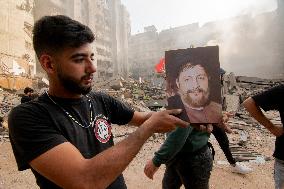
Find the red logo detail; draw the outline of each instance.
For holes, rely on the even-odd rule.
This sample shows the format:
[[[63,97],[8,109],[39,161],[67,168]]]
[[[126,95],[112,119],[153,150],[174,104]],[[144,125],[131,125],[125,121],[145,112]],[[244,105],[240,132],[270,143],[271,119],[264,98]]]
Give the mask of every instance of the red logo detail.
[[[96,138],[102,143],[104,143],[108,142],[111,136],[111,127],[109,123],[104,119],[98,119],[97,121],[96,119],[95,126],[94,130]]]

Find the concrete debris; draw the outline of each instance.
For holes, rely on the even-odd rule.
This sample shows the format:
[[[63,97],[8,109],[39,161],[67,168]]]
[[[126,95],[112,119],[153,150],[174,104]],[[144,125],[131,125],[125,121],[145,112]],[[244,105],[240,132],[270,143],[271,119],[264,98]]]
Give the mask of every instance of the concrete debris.
[[[4,118],[11,109],[13,107],[19,104],[20,104],[20,97],[17,95],[11,92],[3,90],[1,90],[0,93],[0,118]]]
[[[243,130],[240,132],[240,136],[239,145],[241,146],[245,146],[247,142],[248,138],[248,134],[244,131]]]
[[[135,80],[130,78],[126,80],[120,77],[121,78],[114,78],[109,81],[105,81],[97,83],[94,83],[95,87],[93,88],[97,91],[101,91],[106,93],[120,100],[125,102],[131,106],[136,110],[145,111],[156,110],[165,106],[166,104],[166,95],[164,89],[161,87],[153,85],[150,81]]]
[[[235,145],[231,144],[230,148],[234,158],[239,162],[255,160],[260,157],[262,157],[262,155],[256,152],[252,149],[247,148],[245,147],[241,147],[236,144]]]
[[[232,112],[236,115],[229,120],[228,124],[233,129],[233,133],[230,139],[233,143],[230,146],[234,157],[239,161],[260,161],[259,158],[263,156],[256,151],[260,150],[256,148],[258,142],[268,140],[272,135],[261,125],[256,122],[241,106],[242,101],[248,97],[257,93],[263,90],[284,82],[284,80],[270,80],[255,78],[240,76],[235,77],[233,73],[225,73],[223,79],[224,79],[222,91],[223,97],[224,110]],[[164,109],[167,105],[165,90],[162,81],[156,82],[152,80],[148,81],[140,79],[136,80],[131,78],[125,79],[121,77],[119,78],[113,78],[107,81],[103,81],[94,83],[94,90],[106,93],[124,102],[129,105],[137,111],[142,111],[146,112]],[[0,88],[0,120],[2,120],[0,127],[0,142],[4,142],[9,140],[8,134],[7,115],[12,108],[20,104],[20,96],[22,95],[22,91],[8,91]],[[278,112],[273,111],[269,111],[264,113],[274,124],[282,124]],[[120,140],[125,137],[130,133],[130,130],[124,130],[115,135],[116,140]],[[165,139],[163,135],[155,135],[148,140],[156,141]],[[46,85],[41,88],[35,90],[40,94],[47,90]],[[264,134],[267,137],[259,137]],[[255,133],[256,129],[260,133]],[[265,156],[265,160],[270,159]],[[118,127],[118,130],[123,127]]]
[[[153,111],[155,111],[167,106],[167,102],[166,99],[161,99],[163,100],[150,100],[146,103],[148,108]]]
[[[223,76],[223,84],[224,94],[232,93],[233,91],[237,89],[237,84],[236,79],[233,72],[228,73],[226,72]]]
[[[225,97],[225,103],[226,111],[231,112],[237,112],[240,106],[240,96],[238,95],[231,95],[227,94],[223,97]]]
[[[263,164],[267,161],[271,160],[272,159],[268,159],[265,157],[261,156],[257,156],[255,160],[249,160],[250,163]]]
[[[222,91],[223,97],[224,95],[223,104],[224,105],[223,109],[227,111],[237,112],[238,109],[241,108],[240,105],[245,99],[258,93],[264,90],[268,89],[281,83],[284,83],[284,79],[263,79],[254,77],[238,76],[235,77],[233,73],[229,73],[225,73],[223,77]]]

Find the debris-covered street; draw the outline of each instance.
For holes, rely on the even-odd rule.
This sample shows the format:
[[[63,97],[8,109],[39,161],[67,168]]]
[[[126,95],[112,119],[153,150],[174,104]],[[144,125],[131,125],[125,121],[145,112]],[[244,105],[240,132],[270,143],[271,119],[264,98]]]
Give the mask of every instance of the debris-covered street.
[[[192,0],[61,0],[0,0],[0,189],[78,188],[137,189],[179,188],[241,189],[284,189],[284,43],[284,0],[219,1],[205,0],[200,1]]]
[[[283,82],[283,80],[268,80],[246,77],[236,77],[232,74],[228,74],[224,88],[226,96],[225,102],[227,106],[227,110],[235,112],[235,116],[229,120],[229,125],[233,129],[233,133],[228,135],[230,140],[230,146],[234,157],[242,163],[253,169],[253,172],[247,175],[240,175],[232,172],[230,167],[214,136],[211,135],[210,141],[213,145],[216,152],[213,171],[210,181],[210,188],[216,189],[229,188],[273,188],[273,159],[272,155],[274,146],[275,137],[270,134],[264,127],[260,125],[247,114],[240,105],[241,101],[248,96],[256,93],[264,88],[268,88]],[[30,171],[18,172],[9,140],[7,124],[7,114],[12,107],[20,103],[20,95],[22,94],[1,89],[0,97],[2,126],[0,129],[0,189],[37,188],[34,177]],[[140,82],[133,79],[127,81],[122,78],[118,78],[107,82],[95,83],[94,89],[105,92],[127,103],[134,108],[141,111],[157,110],[165,105],[165,95],[163,87],[163,83],[154,84],[149,81],[144,81]],[[143,170],[146,161],[150,159],[155,151],[157,150],[164,140],[164,136],[160,134],[156,134],[151,137],[137,156],[127,168],[124,172],[126,182],[130,189],[147,188],[160,188],[163,174],[165,167],[163,166],[155,176],[154,180],[150,180],[144,175]],[[114,136],[115,142],[119,141],[135,130],[134,126],[119,126],[113,125],[112,129]],[[280,123],[280,118],[278,112],[270,111],[265,114],[275,123]],[[40,89],[35,90],[40,92]]]

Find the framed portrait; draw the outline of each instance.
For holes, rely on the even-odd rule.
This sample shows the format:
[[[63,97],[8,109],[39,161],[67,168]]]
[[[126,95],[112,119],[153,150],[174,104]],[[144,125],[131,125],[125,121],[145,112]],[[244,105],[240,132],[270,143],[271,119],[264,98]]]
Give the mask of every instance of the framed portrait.
[[[166,91],[167,93],[168,109],[179,108],[183,110],[180,116],[180,118],[191,123],[218,123],[222,120],[221,88],[220,73],[219,50],[218,46],[209,46],[205,47],[201,47],[184,49],[165,51],[165,65],[167,85]]]

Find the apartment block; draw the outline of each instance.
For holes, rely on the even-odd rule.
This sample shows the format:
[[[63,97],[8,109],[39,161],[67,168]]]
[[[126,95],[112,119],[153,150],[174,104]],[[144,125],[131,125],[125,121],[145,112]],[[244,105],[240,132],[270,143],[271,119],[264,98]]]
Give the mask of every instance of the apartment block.
[[[128,48],[128,38],[130,35],[130,24],[128,12],[119,0],[47,0],[35,0],[35,20],[36,20],[45,15],[50,15],[61,14],[66,15],[89,26],[95,34],[96,39],[93,45],[93,48],[96,54],[95,54],[97,66],[97,72],[96,76],[98,80],[104,80],[117,75],[121,75],[126,76],[128,71],[128,60],[127,56]]]
[[[238,75],[247,75],[264,78],[283,78],[284,74],[283,52],[284,48],[284,40],[283,36],[284,26],[283,22],[284,8],[284,4],[282,0],[278,0],[278,8],[274,11],[264,13],[256,15],[243,15],[213,22],[209,22],[202,25],[195,23],[167,29],[157,32],[154,26],[145,27],[145,31],[131,36],[129,43],[129,61],[133,74],[139,76],[151,76],[154,71],[154,66],[158,63],[160,58],[164,56],[165,51],[179,49],[202,46],[219,45],[219,58],[221,66],[227,71],[234,72]]]
[[[138,76],[146,77],[153,74],[154,72],[154,65],[164,56],[160,49],[159,42],[159,38],[157,30],[155,26],[149,26],[144,28],[144,32],[131,36],[129,42],[129,60],[128,60],[131,65],[131,72],[133,76],[137,78]]]
[[[0,75],[11,75],[19,76],[17,75],[33,77],[35,75],[36,71],[35,57],[32,45],[32,27],[34,22],[33,11],[34,5],[32,0],[16,0],[12,1],[6,0],[2,0],[0,3],[0,18],[1,22],[0,27],[0,69]]]

